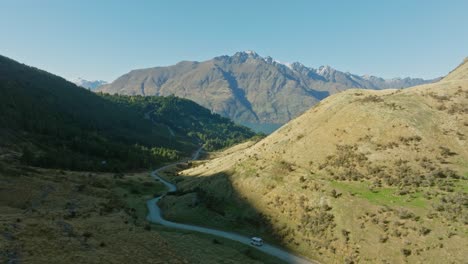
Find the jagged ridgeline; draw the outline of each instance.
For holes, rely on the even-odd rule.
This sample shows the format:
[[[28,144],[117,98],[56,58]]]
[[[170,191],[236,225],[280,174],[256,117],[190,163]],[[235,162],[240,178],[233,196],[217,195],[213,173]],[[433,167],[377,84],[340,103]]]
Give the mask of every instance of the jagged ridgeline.
[[[350,88],[379,89],[408,87],[420,84],[429,83],[435,80],[427,80],[408,78],[385,79],[373,76],[363,76],[339,71],[328,66],[324,66],[317,69],[307,67],[297,62],[291,64],[279,62],[270,57],[263,57],[252,51],[236,53],[232,56],[221,56],[202,62],[183,61],[172,66],[133,70],[123,75],[111,83],[101,86],[97,90],[106,93],[115,94],[152,96],[156,95],[174,95],[192,100],[205,107],[240,124],[245,124],[260,131],[270,131],[275,129],[262,129],[258,124],[274,124],[276,128],[299,115],[328,96]]]
[[[78,87],[62,78],[38,69],[24,65],[0,55],[0,146],[16,150],[25,163],[37,166],[83,170],[99,170],[112,171],[142,168],[177,159],[190,153],[202,142],[206,142],[210,149],[227,146],[215,142],[229,138],[228,145],[255,135],[250,130],[233,125],[230,121],[211,114],[209,111],[195,104],[173,98],[168,98],[148,99],[152,107],[150,115],[147,119],[141,110],[146,110],[138,99],[103,97]],[[190,116],[192,122],[187,128],[188,120],[181,118],[171,123],[172,118],[164,115],[175,115],[180,116]],[[209,127],[222,127],[226,130],[219,129],[218,133],[225,133],[221,138],[217,132],[210,132]],[[197,113],[204,113],[199,121]]]

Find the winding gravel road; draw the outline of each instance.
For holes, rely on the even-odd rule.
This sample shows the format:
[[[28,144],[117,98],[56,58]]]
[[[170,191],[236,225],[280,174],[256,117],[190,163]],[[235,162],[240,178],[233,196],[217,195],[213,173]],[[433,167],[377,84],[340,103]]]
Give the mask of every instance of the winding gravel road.
[[[164,197],[167,193],[177,191],[177,186],[160,177],[159,172],[166,169],[171,166],[179,164],[184,162],[179,162],[172,164],[160,168],[152,172],[151,175],[154,179],[159,181],[166,185],[168,189],[166,193],[159,197],[147,201],[147,205],[149,212],[147,219],[148,221],[169,227],[174,228],[204,233],[233,240],[252,247],[267,254],[274,256],[289,263],[308,264],[312,263],[316,264],[319,262],[309,261],[301,257],[291,254],[284,250],[265,243],[262,247],[251,246],[250,242],[250,238],[233,233],[214,229],[179,223],[164,220],[161,214],[161,210],[157,204],[160,199]],[[199,148],[192,157],[192,161],[198,159],[202,148]]]

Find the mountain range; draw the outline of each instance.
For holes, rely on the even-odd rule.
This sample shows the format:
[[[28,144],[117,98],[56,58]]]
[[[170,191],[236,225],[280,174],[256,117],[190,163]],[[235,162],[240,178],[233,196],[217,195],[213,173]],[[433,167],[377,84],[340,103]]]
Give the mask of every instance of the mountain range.
[[[94,90],[99,87],[103,85],[107,84],[107,82],[102,80],[92,80],[92,81],[80,78],[78,78],[74,80],[71,81],[78,86],[91,90]]]
[[[370,89],[403,88],[436,81],[416,78],[403,78],[385,79],[378,77],[365,75],[361,76],[337,70],[329,66],[322,66],[316,69],[308,67],[298,62],[290,63],[282,63],[270,57],[263,57],[252,51],[236,52],[233,56],[220,56],[203,62],[189,61],[183,61],[171,66],[133,70],[110,83],[99,87],[97,91],[114,94],[153,96],[161,96],[174,95],[192,100],[216,113],[229,118],[239,123],[268,124],[283,124],[302,113],[328,96],[350,88],[359,88]]]

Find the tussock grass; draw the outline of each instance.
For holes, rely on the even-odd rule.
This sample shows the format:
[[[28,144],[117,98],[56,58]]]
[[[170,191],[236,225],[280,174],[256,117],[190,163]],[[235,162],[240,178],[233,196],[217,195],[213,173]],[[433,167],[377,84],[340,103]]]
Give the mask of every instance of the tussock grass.
[[[329,97],[313,108],[264,139],[248,147],[226,152],[200,166],[188,169],[180,173],[181,177],[180,187],[189,191],[201,184],[206,192],[216,196],[232,192],[243,198],[244,203],[234,203],[233,195],[224,203],[241,208],[246,203],[263,216],[276,240],[292,250],[324,262],[414,262],[438,260],[461,262],[467,257],[462,253],[468,240],[466,225],[468,217],[468,211],[465,205],[468,182],[468,149],[463,135],[468,135],[467,116],[463,106],[468,105],[468,81],[456,79],[402,90],[371,91],[363,90],[351,90]],[[228,175],[217,183],[209,180],[220,173]],[[218,218],[218,227],[230,220],[221,214]]]

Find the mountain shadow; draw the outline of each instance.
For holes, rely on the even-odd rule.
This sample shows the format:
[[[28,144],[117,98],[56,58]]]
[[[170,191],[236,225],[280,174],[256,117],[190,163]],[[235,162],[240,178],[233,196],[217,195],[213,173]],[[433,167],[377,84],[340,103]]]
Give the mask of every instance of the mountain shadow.
[[[330,96],[330,92],[326,91],[311,90],[307,90],[308,94],[309,94],[314,97],[318,99],[318,100],[322,100],[329,96]]]
[[[224,78],[228,83],[230,88],[236,98],[250,113],[254,117],[255,121],[256,122],[260,122],[259,118],[253,109],[251,102],[246,98],[245,90],[239,87],[238,83],[236,79],[232,74],[232,73],[225,71],[218,67],[218,68],[221,72],[222,73]]]
[[[173,222],[192,225],[214,229],[232,233],[236,233],[246,237],[260,237],[267,243],[285,250],[292,253],[293,249],[285,240],[284,230],[280,230],[274,223],[274,219],[264,213],[262,209],[257,207],[257,205],[252,203],[238,190],[238,186],[231,180],[231,175],[227,172],[214,174],[207,176],[193,177],[178,175],[177,171],[191,167],[191,162],[184,165],[178,165],[176,171],[170,171],[165,173],[164,178],[172,182],[177,184],[178,190],[167,195],[159,203],[164,219]],[[287,263],[296,263],[292,257],[282,256]],[[293,230],[286,230],[286,232],[296,232]]]

